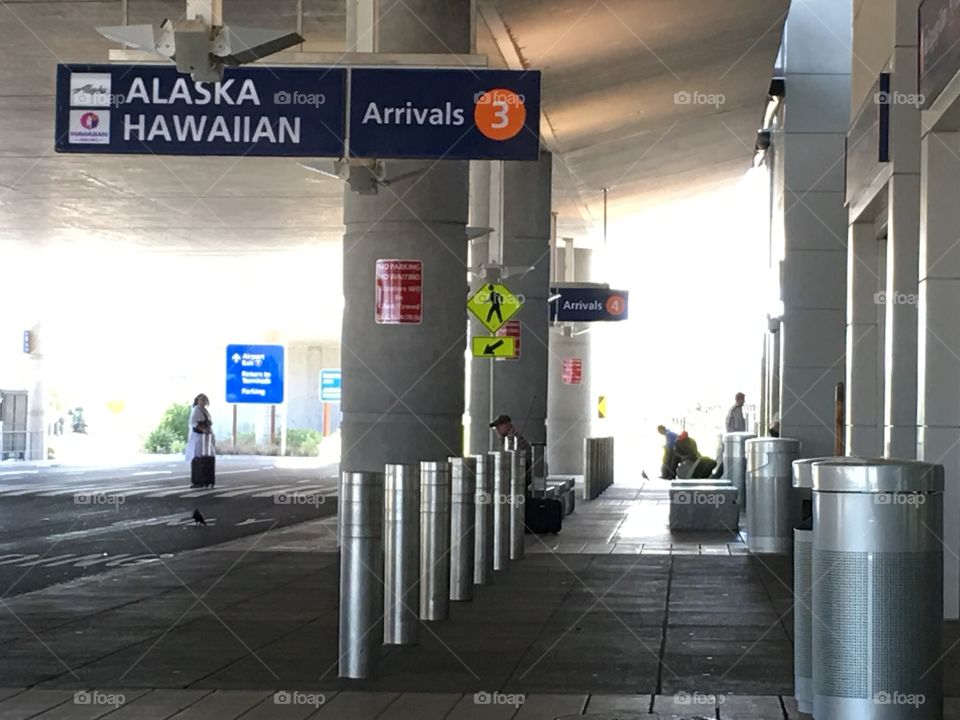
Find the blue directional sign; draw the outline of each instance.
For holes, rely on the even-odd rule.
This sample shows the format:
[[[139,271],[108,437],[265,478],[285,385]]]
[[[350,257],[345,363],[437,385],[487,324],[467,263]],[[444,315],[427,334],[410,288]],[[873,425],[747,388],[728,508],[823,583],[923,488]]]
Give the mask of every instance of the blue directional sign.
[[[583,286],[551,287],[551,294],[557,298],[551,304],[551,320],[562,322],[579,322],[620,321],[628,319],[628,310],[629,292],[620,291],[601,286]]]
[[[321,369],[320,380],[320,399],[324,402],[340,402],[342,394],[342,373],[340,368]]]
[[[473,69],[352,69],[351,74],[350,126],[350,154],[355,157],[437,158],[448,159],[534,160],[539,157],[540,135],[540,73],[536,71],[516,71]]]
[[[228,403],[249,404],[281,404],[284,400],[284,347],[279,345],[228,345],[226,355],[226,399]]]
[[[347,71],[343,69],[263,67],[228,68],[221,83],[200,83],[166,65],[59,65],[57,69],[56,148],[57,152],[186,155],[343,157]]]

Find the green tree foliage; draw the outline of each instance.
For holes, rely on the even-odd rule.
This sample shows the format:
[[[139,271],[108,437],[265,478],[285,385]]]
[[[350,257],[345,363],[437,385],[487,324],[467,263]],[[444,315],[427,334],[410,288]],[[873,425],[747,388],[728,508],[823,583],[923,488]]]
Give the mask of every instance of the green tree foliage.
[[[184,452],[189,434],[188,422],[192,406],[186,403],[175,403],[166,410],[159,424],[148,436],[144,444],[144,450],[149,453],[156,454],[172,454]]]

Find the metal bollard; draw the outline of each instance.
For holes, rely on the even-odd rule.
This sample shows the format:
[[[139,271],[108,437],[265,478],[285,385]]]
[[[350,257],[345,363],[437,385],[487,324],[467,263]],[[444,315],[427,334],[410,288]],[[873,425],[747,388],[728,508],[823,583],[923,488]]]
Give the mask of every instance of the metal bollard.
[[[339,676],[343,678],[361,679],[374,677],[378,674],[383,623],[381,611],[383,560],[382,529],[383,515],[384,477],[382,473],[358,472],[345,472],[342,477],[338,511],[341,517],[341,551],[339,618]]]
[[[531,466],[530,470],[531,480],[531,494],[535,497],[541,497],[546,488],[547,477],[546,452],[546,446],[543,444],[531,444],[530,460]]]
[[[511,469],[509,455],[505,452],[494,451],[489,453],[492,462],[493,482],[492,502],[493,506],[493,567],[495,571],[508,569],[510,553],[510,514],[507,502],[511,491]]]
[[[595,444],[591,438],[584,438],[583,443],[583,455],[584,477],[583,500],[592,500],[595,496],[594,491],[596,490],[594,486],[596,473],[595,464]]]
[[[511,470],[511,490],[506,504],[509,514],[510,544],[509,556],[510,560],[516,560],[523,559],[525,538],[524,534],[525,526],[524,521],[526,477],[526,455],[524,451],[516,450],[509,453]]]
[[[493,497],[494,493],[493,482],[493,458],[488,455],[475,455],[476,466],[475,523],[474,546],[474,564],[473,581],[476,586],[490,584],[493,579],[494,512]]]
[[[384,546],[385,562],[384,585],[384,622],[383,643],[389,645],[408,645],[417,643],[419,623],[416,605],[418,595],[419,573],[420,473],[417,465],[386,465],[385,481],[384,520]]]
[[[944,466],[914,461],[886,459],[860,459],[858,464],[838,463],[831,459],[813,463],[814,540],[813,545],[813,652],[814,716],[819,720],[838,718],[845,720],[940,720],[943,716],[942,636],[943,632],[943,516]]]
[[[446,620],[449,615],[451,504],[451,468],[448,461],[438,462],[421,462],[420,468],[421,484],[420,525],[420,616],[422,620],[431,621]]]
[[[476,509],[475,511],[477,458],[450,458],[451,468],[451,511],[449,600],[454,601],[471,601],[473,597]]]

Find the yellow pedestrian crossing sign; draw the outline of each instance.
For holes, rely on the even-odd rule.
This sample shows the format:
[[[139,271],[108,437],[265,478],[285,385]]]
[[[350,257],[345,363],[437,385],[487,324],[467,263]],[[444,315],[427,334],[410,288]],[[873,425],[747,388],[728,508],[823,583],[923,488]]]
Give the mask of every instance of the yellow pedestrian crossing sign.
[[[486,283],[467,300],[467,307],[490,332],[495,332],[514,316],[523,306],[523,298],[512,293],[504,285],[496,283]]]
[[[489,358],[506,357],[513,357],[516,351],[515,342],[516,339],[512,337],[472,337],[472,344],[473,356],[478,358],[485,357]]]

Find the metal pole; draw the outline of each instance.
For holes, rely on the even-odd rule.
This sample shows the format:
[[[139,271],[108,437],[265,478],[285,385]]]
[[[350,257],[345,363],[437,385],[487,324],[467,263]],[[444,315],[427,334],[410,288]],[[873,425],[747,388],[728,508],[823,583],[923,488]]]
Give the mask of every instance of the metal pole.
[[[510,517],[510,560],[518,560],[524,558],[524,523],[526,472],[526,453],[521,450],[514,450],[509,453],[511,466],[511,490],[507,506]]]
[[[238,405],[234,404],[232,410],[232,445],[235,450],[238,443]]]
[[[493,499],[493,458],[486,454],[475,456],[476,464],[475,523],[474,546],[474,563],[473,582],[477,585],[491,584],[493,578],[493,546],[494,542],[493,527],[494,512]]]
[[[382,617],[381,612],[383,553],[382,538],[383,488],[384,479],[382,473],[355,472],[343,474],[339,506],[342,523],[343,540],[341,550],[339,619],[339,677],[358,679],[374,677],[378,673],[382,632]]]
[[[322,408],[323,406],[322,423],[322,429],[323,437],[328,437],[330,433],[329,431],[330,421],[330,412],[329,403],[324,402]]]
[[[447,462],[421,462],[420,547],[420,616],[422,620],[433,621],[446,620],[449,616],[450,560],[448,556],[450,551],[451,507],[451,465]]]
[[[408,645],[417,643],[419,623],[415,607],[419,583],[419,539],[420,477],[419,468],[414,465],[387,465],[385,477],[384,520],[384,611],[383,642],[388,645]]]
[[[511,490],[511,469],[507,452],[494,451],[489,453],[492,462],[493,478],[493,567],[495,571],[508,569],[510,554],[510,522],[508,502]]]
[[[470,601],[473,597],[474,560],[475,546],[475,509],[477,458],[450,458],[451,468],[451,511],[449,600],[454,601]]]
[[[276,406],[271,404],[270,413],[270,444],[271,448],[275,443],[276,439]]]

